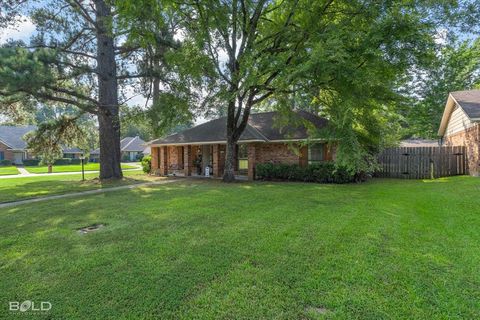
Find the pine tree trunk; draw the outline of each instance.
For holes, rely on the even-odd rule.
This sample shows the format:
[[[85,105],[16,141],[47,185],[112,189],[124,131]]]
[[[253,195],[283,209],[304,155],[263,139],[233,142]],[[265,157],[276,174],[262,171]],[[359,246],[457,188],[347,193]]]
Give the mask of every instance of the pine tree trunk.
[[[48,166],[48,173],[52,173],[53,171],[52,166],[50,163]]]
[[[116,65],[114,44],[114,40],[111,33],[111,28],[109,25],[112,15],[110,6],[103,0],[95,0],[96,11],[97,33],[97,58],[98,88],[99,112],[98,117],[99,125],[100,147],[100,179],[122,178],[121,163],[120,140],[120,128],[118,98],[118,87],[116,75]]]

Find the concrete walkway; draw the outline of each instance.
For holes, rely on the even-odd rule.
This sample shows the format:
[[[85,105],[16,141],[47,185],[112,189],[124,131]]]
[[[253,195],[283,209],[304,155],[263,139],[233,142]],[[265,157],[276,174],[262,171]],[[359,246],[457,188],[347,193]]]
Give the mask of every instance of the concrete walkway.
[[[177,180],[164,180],[160,181],[141,183],[137,184],[114,187],[84,191],[57,195],[48,196],[36,198],[17,201],[11,202],[0,203],[0,209],[9,207],[13,207],[21,205],[34,203],[51,200],[76,197],[78,196],[91,195],[109,192],[123,190],[127,190],[149,186],[159,185],[166,184],[179,181]]]
[[[32,173],[28,172],[25,168],[21,167],[17,167],[18,171],[19,169],[20,174],[14,175],[4,175],[0,176],[0,179],[22,178],[29,177],[54,176],[59,175],[72,175],[79,174],[83,173],[81,171],[69,172],[64,172],[42,173]],[[141,169],[141,167],[137,167],[139,168],[123,169],[122,168],[122,172],[135,171]],[[85,171],[85,174],[99,173],[98,169],[97,171]]]

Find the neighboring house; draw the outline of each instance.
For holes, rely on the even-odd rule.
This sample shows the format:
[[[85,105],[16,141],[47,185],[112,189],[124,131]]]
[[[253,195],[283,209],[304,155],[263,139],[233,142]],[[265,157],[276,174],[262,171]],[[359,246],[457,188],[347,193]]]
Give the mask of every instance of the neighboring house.
[[[31,159],[32,155],[28,153],[27,149],[27,145],[23,138],[24,135],[36,129],[36,126],[0,126],[0,160],[9,160],[15,164],[22,164],[24,159]]]
[[[20,165],[26,159],[30,159],[34,158],[34,155],[27,151],[27,144],[23,137],[30,132],[36,130],[36,126],[32,125],[26,126],[0,126],[0,160],[6,159],[12,161],[12,163]],[[63,150],[63,158],[79,158],[83,152],[77,148],[65,148]]]
[[[439,147],[441,143],[437,140],[417,139],[405,139],[407,140],[402,140],[400,143],[400,147]]]
[[[143,154],[144,149],[145,151],[146,143],[140,137],[136,136],[137,137],[127,137],[123,138],[120,142],[122,160],[127,161],[136,161],[139,154]],[[90,161],[98,161],[100,154],[100,149],[95,149],[90,152]]]
[[[480,90],[471,90],[467,91],[459,91],[450,93],[445,107],[438,134],[442,139],[444,145],[451,146],[465,146],[466,148],[469,173],[476,176],[480,175]]]
[[[282,129],[277,128],[275,124],[276,112],[261,113],[251,114],[247,125],[238,142],[235,152],[235,174],[240,175],[247,175],[250,180],[255,179],[255,166],[259,163],[275,163],[296,164],[304,166],[310,163],[333,160],[335,152],[319,139],[317,143],[305,145],[309,137],[306,127],[302,123],[297,127],[288,126]],[[152,161],[152,172],[161,175],[167,175],[171,174],[187,176],[194,175],[205,175],[206,168],[209,167],[209,174],[218,177],[222,176],[225,164],[226,142],[226,118],[224,117],[197,126],[167,137],[150,142]],[[326,128],[327,120],[307,112],[300,111],[296,112],[300,120],[306,120],[317,129]]]

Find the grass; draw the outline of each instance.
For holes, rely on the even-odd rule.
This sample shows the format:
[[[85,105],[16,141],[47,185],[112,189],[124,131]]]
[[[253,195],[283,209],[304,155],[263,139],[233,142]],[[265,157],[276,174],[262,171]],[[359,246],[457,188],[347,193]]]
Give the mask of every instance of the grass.
[[[16,167],[14,166],[0,166],[0,175],[15,175],[19,173]]]
[[[101,188],[106,188],[115,186],[145,182],[157,179],[158,178],[146,176],[141,170],[124,171],[124,179],[117,181],[110,181],[100,182],[98,179],[98,173],[85,174],[86,181],[81,181],[81,174],[58,175],[31,177],[20,177],[0,179],[0,203],[3,202],[15,201],[38,197],[82,191]]]
[[[378,180],[363,184],[341,185],[324,185],[293,183],[242,183],[225,185],[218,182],[186,181],[165,185],[22,206],[0,210],[0,302],[30,300],[52,302],[52,310],[34,318],[116,319],[120,318],[163,319],[478,319],[480,315],[480,197],[480,180],[468,176],[430,181]],[[104,228],[82,236],[75,229],[95,223],[107,224]],[[6,316],[13,314],[1,307]]]
[[[82,170],[82,165],[53,165],[53,172],[78,172]],[[26,166],[25,168],[28,172],[33,173],[48,173],[48,166]],[[99,163],[87,163],[84,167],[84,171],[99,171]],[[137,167],[131,165],[122,163],[121,165],[122,169],[132,169]]]

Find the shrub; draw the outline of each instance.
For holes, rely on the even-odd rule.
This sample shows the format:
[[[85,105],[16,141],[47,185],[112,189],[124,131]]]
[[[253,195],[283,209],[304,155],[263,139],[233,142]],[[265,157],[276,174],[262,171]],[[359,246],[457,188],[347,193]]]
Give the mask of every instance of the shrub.
[[[71,160],[73,159],[67,158],[62,158],[60,159],[56,159],[53,164],[56,165],[67,165],[71,164]]]
[[[26,159],[22,161],[25,166],[38,166],[40,162],[40,160],[38,159]]]
[[[70,164],[74,165],[78,165],[81,164],[81,159],[75,158],[73,159],[71,159]]]
[[[12,162],[10,160],[4,159],[5,160],[0,160],[0,166],[8,166],[12,165]]]
[[[138,153],[136,156],[136,160],[138,161],[142,161],[142,160],[145,155],[142,153]]]
[[[151,169],[151,156],[149,155],[147,155],[142,158],[141,163],[143,170],[146,173],[150,173]]]
[[[267,163],[263,164],[257,164],[256,169],[256,176],[261,179],[268,180],[275,180],[298,181],[324,183],[346,183],[354,181],[354,176],[348,173],[345,167],[338,167],[332,162],[321,162],[323,163],[313,164],[303,167],[298,165],[278,164]]]

